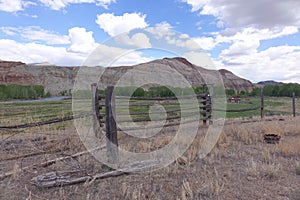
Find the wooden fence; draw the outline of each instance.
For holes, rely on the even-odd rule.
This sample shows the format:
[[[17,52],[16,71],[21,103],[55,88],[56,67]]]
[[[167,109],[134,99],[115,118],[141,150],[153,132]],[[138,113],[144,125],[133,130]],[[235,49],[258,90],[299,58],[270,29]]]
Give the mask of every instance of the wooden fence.
[[[263,90],[261,90],[260,101],[260,106],[250,108],[233,110],[228,109],[224,110],[215,108],[212,108],[213,100],[213,90],[206,91],[206,86],[203,86],[204,94],[198,94],[195,96],[168,97],[138,97],[116,96],[113,95],[114,87],[110,86],[105,89],[105,95],[100,95],[96,84],[92,84],[94,130],[96,135],[99,135],[99,128],[105,125],[106,137],[107,155],[110,162],[114,163],[118,163],[118,144],[117,135],[118,131],[124,131],[141,130],[145,128],[143,126],[133,127],[125,127],[119,128],[116,122],[117,117],[118,124],[123,123],[137,122],[158,121],[165,120],[168,122],[162,126],[164,127],[177,126],[181,124],[189,123],[201,120],[203,121],[203,125],[207,125],[207,121],[212,122],[213,111],[230,112],[244,112],[260,110],[261,119],[264,119],[264,97]],[[183,99],[187,99],[195,97],[198,99],[197,107],[192,106],[172,109],[167,109],[162,112],[160,111],[150,112],[153,114],[160,114],[167,113],[167,117],[160,117],[152,119],[144,116],[149,114],[149,110],[146,112],[132,112],[128,113],[124,112],[116,111],[116,100],[122,100],[133,101],[132,103],[126,104],[118,103],[118,107],[124,107],[128,106],[134,110],[134,108],[151,106],[157,100],[161,106],[179,106],[180,104],[176,101],[178,98]],[[293,92],[293,98],[292,102],[293,110],[293,116],[296,117],[295,104],[295,95]],[[161,125],[153,125],[151,126],[147,126],[148,129],[162,128]],[[184,114],[180,112],[183,111],[188,112]],[[121,117],[125,115],[125,119]]]
[[[129,127],[129,126],[120,128],[117,126],[116,119],[117,119],[118,124],[123,123],[123,124],[153,121],[158,121],[167,120],[163,127],[177,126],[183,124],[191,123],[197,121],[202,121],[203,125],[207,125],[207,121],[212,122],[212,102],[211,95],[208,91],[201,94],[176,97],[139,97],[117,96],[113,96],[114,86],[108,86],[105,90],[105,95],[100,95],[96,84],[92,84],[91,87],[92,92],[93,114],[93,125],[96,136],[100,135],[99,128],[104,126],[105,122],[107,154],[109,162],[114,163],[118,163],[118,144],[117,135],[118,131],[129,131],[146,129],[142,126]],[[167,117],[157,117],[153,119],[150,119],[149,114],[149,106],[152,106],[154,102],[159,102],[159,105],[166,106],[171,106],[175,107],[178,106],[179,108],[166,109],[162,111],[155,111],[150,113],[155,115],[167,114]],[[197,101],[197,105],[187,105],[180,109],[181,104],[176,100],[181,99],[191,99],[196,97]],[[136,110],[136,108],[143,108],[148,111],[129,112],[116,111],[116,100],[121,101],[117,105],[118,108],[124,108],[129,106],[129,109]],[[151,129],[162,128],[162,125],[155,125],[147,126],[147,129]],[[131,103],[122,103],[122,100]]]

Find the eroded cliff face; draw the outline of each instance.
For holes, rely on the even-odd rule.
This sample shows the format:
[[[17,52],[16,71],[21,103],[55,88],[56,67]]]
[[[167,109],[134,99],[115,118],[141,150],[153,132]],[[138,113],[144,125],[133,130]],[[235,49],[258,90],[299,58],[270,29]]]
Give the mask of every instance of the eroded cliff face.
[[[109,85],[115,85],[120,78],[132,70],[134,71],[135,76],[128,76],[132,79],[132,83],[136,82],[141,83],[146,79],[145,76],[151,74],[151,70],[156,72],[156,78],[159,82],[163,79],[168,79],[171,86],[179,86],[183,85],[177,80],[188,80],[189,84],[193,86],[198,86],[202,84],[220,85],[224,85],[225,89],[233,89],[237,91],[251,91],[256,86],[248,80],[239,77],[235,75],[231,72],[223,69],[219,70],[211,70],[200,67],[192,64],[184,58],[165,58],[133,66],[114,67],[110,68],[106,68],[103,74],[100,82],[104,84],[104,86]],[[171,72],[172,70],[179,74],[183,76],[183,78],[178,78]],[[156,66],[160,70],[153,70]]]
[[[35,85],[43,85],[46,91],[44,92],[49,92],[54,95],[58,95],[60,92],[65,91],[72,89],[74,83],[75,77],[77,73],[78,67],[62,67],[50,65],[48,66],[31,66],[20,62],[16,62],[0,61],[0,84],[11,84],[30,85],[34,84]]]
[[[44,85],[46,92],[49,92],[53,95],[57,95],[62,92],[72,90],[77,74],[82,75],[81,69],[86,72],[85,77],[81,78],[84,84],[90,84],[90,80],[100,80],[100,87],[103,88],[109,85],[114,85],[120,80],[129,85],[132,84],[143,84],[148,75],[153,75],[154,84],[155,86],[155,81],[168,80],[168,83],[173,86],[178,86],[183,85],[179,82],[183,80],[188,80],[189,84],[196,86],[206,83],[207,84],[219,85],[223,82],[226,89],[243,90],[251,91],[254,86],[250,81],[241,78],[226,70],[210,70],[199,67],[192,64],[183,58],[166,58],[132,66],[113,67],[109,68],[97,67],[64,67],[49,65],[26,65],[25,63],[19,62],[0,61],[0,84]],[[178,77],[173,74],[179,74]],[[170,73],[170,71],[174,71],[174,73]]]

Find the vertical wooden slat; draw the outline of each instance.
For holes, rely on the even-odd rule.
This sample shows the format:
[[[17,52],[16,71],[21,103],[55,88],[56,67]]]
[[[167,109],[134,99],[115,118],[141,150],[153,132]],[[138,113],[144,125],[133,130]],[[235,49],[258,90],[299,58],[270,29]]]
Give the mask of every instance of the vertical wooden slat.
[[[261,119],[265,118],[264,117],[264,95],[263,88],[261,88],[261,95],[260,93],[261,97]]]
[[[292,105],[293,113],[293,117],[296,117],[296,113],[295,100],[295,92],[293,92],[292,95]]]
[[[100,122],[99,100],[98,88],[96,83],[95,83],[91,85],[92,97],[92,104],[93,122],[93,129],[96,137],[99,138],[101,137],[101,132],[100,128],[101,120]]]
[[[113,86],[108,86],[105,91],[106,117],[106,139],[107,153],[108,161],[113,164],[117,164],[118,162],[118,147],[117,132],[117,128],[115,118],[115,99],[113,94],[114,88]]]

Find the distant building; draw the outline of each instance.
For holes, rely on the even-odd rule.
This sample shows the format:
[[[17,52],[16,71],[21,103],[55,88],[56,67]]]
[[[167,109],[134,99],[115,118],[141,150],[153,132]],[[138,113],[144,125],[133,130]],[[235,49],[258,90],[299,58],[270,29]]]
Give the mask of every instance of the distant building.
[[[239,104],[241,100],[241,98],[237,97],[232,97],[228,99],[228,102],[231,103],[238,103]]]

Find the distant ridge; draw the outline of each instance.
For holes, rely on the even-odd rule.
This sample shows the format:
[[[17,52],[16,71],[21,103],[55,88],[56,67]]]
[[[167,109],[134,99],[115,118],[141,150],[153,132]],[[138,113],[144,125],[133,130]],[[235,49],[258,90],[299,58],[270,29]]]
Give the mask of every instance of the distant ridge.
[[[26,64],[29,66],[55,66],[55,65],[48,62],[42,62],[40,63],[34,63]]]
[[[272,80],[269,80],[265,81],[261,81],[256,84],[262,86],[271,85],[281,85],[285,83],[281,82],[277,82]]]

